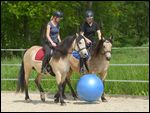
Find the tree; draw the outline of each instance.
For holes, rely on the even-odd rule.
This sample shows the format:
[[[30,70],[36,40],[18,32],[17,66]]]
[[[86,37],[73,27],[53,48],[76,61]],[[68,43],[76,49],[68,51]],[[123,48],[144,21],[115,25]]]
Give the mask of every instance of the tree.
[[[101,30],[106,38],[112,33],[114,36],[114,46],[140,46],[148,42],[149,38],[149,1],[109,1],[111,2],[105,1],[74,1],[70,2],[66,1],[59,2],[61,1],[2,1],[1,4],[1,48],[27,48],[33,45],[39,45],[41,36],[40,31],[44,24],[46,25],[50,19],[53,12],[57,10],[61,10],[64,14],[64,18],[60,25],[60,31],[61,37],[63,40],[66,36],[74,34],[79,31],[80,24],[83,23],[85,11],[88,9],[92,9],[94,12],[94,18],[96,22],[100,25]]]

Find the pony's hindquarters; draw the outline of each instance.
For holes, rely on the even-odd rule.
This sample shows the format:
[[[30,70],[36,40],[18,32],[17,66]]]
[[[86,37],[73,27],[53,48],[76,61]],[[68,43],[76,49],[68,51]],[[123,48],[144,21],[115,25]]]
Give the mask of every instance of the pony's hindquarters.
[[[18,77],[18,81],[17,88],[16,92],[19,92],[21,89],[22,93],[25,89],[25,87],[28,83],[28,79],[31,71],[33,67],[36,63],[34,65],[33,61],[34,63],[34,57],[36,53],[38,50],[39,49],[42,47],[38,46],[32,46],[32,47],[26,50],[24,54],[20,70]]]
[[[35,60],[35,56],[37,52],[41,47],[42,46],[32,46],[32,47],[28,49],[24,55],[23,59],[24,65],[25,79],[26,84],[28,84],[28,80],[30,75],[30,73],[33,68],[39,73],[41,71],[40,67],[42,62],[40,62],[40,63]],[[38,67],[40,68],[37,68]]]

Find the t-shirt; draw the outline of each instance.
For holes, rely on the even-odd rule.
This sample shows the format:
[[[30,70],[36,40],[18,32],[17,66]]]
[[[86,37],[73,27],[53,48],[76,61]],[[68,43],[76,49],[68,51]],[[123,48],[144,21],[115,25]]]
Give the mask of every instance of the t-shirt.
[[[56,26],[55,26],[50,22],[47,24],[51,26],[50,29],[50,34],[49,34],[52,40],[56,43],[58,43],[58,38],[59,28],[59,24]]]
[[[95,39],[92,38],[94,37],[96,32],[98,31],[96,30],[100,30],[99,26],[95,21],[91,24],[93,25],[91,26],[86,22],[85,22],[81,25],[80,30],[82,32],[84,32],[84,36],[91,40],[91,41]]]

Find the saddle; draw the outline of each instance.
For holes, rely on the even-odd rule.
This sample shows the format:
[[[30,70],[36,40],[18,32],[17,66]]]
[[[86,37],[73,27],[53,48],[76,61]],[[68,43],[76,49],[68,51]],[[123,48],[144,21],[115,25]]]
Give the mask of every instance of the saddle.
[[[35,56],[35,60],[39,60],[42,61],[44,57],[45,53],[45,51],[43,47],[42,48],[38,50]],[[52,75],[53,76],[55,76],[54,71],[53,73],[52,68],[49,63],[46,67],[48,73]]]
[[[88,69],[87,62],[85,62],[89,59],[90,55],[88,53],[88,56],[86,58],[82,58],[80,54],[78,53],[80,52],[74,51],[72,52],[72,56],[78,60],[79,60],[80,64],[80,70],[78,70],[82,73],[84,73],[84,71],[83,67],[84,65],[87,70],[89,73],[89,67]]]
[[[42,49],[39,49],[35,56],[35,60],[39,60],[42,61],[44,57],[45,52],[44,49],[45,48],[40,48]]]
[[[72,54],[72,56],[79,60],[81,59],[81,55],[76,51],[73,51]],[[86,58],[86,60],[88,60],[90,56],[89,54]]]

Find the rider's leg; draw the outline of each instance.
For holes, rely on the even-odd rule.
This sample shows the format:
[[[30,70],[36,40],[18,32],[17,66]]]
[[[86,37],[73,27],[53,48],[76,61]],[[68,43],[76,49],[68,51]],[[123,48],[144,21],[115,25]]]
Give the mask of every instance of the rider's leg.
[[[44,73],[42,72],[46,73],[46,68],[47,64],[50,59],[50,49],[48,45],[46,43],[44,46],[45,53],[42,64],[41,72]]]
[[[80,73],[84,73],[84,65],[83,58],[80,57],[80,62],[79,60],[80,64]]]

